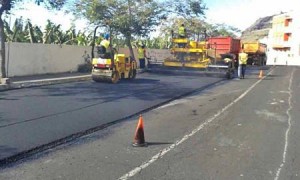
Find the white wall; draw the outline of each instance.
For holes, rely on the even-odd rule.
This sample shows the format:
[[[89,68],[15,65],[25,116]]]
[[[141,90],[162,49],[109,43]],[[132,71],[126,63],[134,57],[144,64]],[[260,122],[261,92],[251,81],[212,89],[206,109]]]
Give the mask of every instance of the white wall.
[[[40,74],[55,73],[77,71],[78,65],[84,63],[84,59],[83,57],[85,53],[90,54],[90,47],[65,45],[43,44],[17,43],[6,43],[6,68],[8,73],[8,77]]]
[[[78,46],[66,45],[44,44],[18,43],[13,43],[9,42],[11,43],[6,43],[6,69],[8,73],[8,77],[21,76],[53,73],[72,72],[77,71],[78,65],[84,63],[87,55],[91,57],[91,46]],[[169,50],[163,50],[147,49],[147,56],[151,57],[155,59],[162,60],[166,58],[171,55]],[[125,48],[121,48],[118,52],[129,55],[129,51]],[[137,52],[135,49],[135,57],[137,60]]]

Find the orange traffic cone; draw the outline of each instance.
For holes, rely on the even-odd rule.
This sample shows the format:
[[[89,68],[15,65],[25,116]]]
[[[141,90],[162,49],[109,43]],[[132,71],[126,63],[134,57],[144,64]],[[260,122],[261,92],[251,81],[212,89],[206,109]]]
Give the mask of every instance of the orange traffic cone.
[[[263,76],[263,71],[261,70],[260,69],[259,78],[262,78]]]
[[[147,143],[145,141],[144,133],[143,120],[142,115],[140,115],[137,127],[135,133],[134,141],[132,145],[136,147],[142,147],[147,145]]]

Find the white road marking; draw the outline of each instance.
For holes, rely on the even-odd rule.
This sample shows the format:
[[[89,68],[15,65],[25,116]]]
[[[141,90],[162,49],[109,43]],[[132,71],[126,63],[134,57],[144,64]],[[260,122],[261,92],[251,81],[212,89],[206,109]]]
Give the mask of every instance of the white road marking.
[[[169,103],[161,106],[155,109],[156,110],[162,109],[167,107],[172,106],[186,102],[186,100],[184,99],[180,99],[182,100],[176,100]]]
[[[168,107],[173,106],[179,104],[181,104],[185,102],[190,99],[201,99],[206,98],[208,97],[199,96],[201,97],[192,95],[191,97],[187,97],[184,99],[175,100],[171,102],[156,108],[156,109],[153,110],[158,110]],[[236,93],[242,91],[242,89],[237,89],[239,90],[228,91],[230,92],[224,92],[216,94],[211,95],[211,97],[213,97],[218,96],[231,94]]]
[[[289,91],[280,91],[280,93],[285,93],[289,94]]]
[[[287,92],[289,95],[288,101],[289,107],[286,112],[286,113],[288,117],[288,127],[285,134],[285,144],[284,148],[283,157],[282,161],[276,173],[274,180],[278,180],[282,169],[284,166],[286,162],[286,158],[288,145],[289,137],[289,132],[291,128],[291,117],[290,112],[293,107],[292,106],[291,100],[292,98],[292,91],[291,87],[292,85],[293,77],[295,70],[294,68],[293,70],[290,78],[288,90]]]
[[[285,122],[287,121],[286,117],[280,115],[269,111],[267,110],[255,110],[255,113],[260,116],[264,116],[268,118],[268,119],[272,119],[272,120],[274,119],[280,122]]]
[[[216,93],[212,95],[209,95],[212,97],[225,95],[229,95],[235,93],[243,91],[243,89],[237,89],[239,90],[234,90],[226,92]],[[201,97],[198,97],[199,100]]]
[[[143,163],[139,166],[133,169],[119,178],[119,180],[126,180],[132,177],[141,172],[141,171],[149,166],[156,161],[161,158],[163,158],[163,156],[187,140],[201,130],[231,107],[243,98],[258,84],[264,79],[268,76],[264,76],[264,77],[260,79],[250,87],[242,94],[236,99],[230,103],[211,117],[206,120],[195,129],[189,134],[184,135],[183,138],[177,141],[170,146],[161,150],[158,154],[154,155],[151,159]],[[271,74],[274,69],[273,69],[267,74]]]

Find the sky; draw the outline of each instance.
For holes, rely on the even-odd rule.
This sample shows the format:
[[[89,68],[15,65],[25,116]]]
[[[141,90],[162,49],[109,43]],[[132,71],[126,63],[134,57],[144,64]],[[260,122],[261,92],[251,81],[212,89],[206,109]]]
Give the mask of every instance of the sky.
[[[209,23],[224,23],[240,29],[242,31],[253,24],[256,20],[262,17],[268,16],[282,12],[293,10],[298,7],[300,11],[299,2],[295,2],[299,0],[231,0],[203,0],[203,1],[209,9],[206,12],[206,18]],[[28,3],[24,5],[22,10],[14,11],[14,15],[11,15],[11,22],[14,22],[14,18],[22,16],[25,19],[31,19],[32,24],[40,26],[43,28],[45,26],[47,19],[49,19],[56,24],[62,24],[62,28],[65,30],[70,29],[72,20],[75,18],[71,15],[67,15],[62,12],[59,12],[55,14],[49,12],[41,6],[38,6],[33,3]],[[81,20],[77,20],[75,24],[76,24],[76,30],[83,30],[87,25],[86,21]]]
[[[279,12],[285,12],[293,10],[298,7],[300,11],[299,0],[202,0],[208,8],[206,15],[208,22],[213,23],[224,23],[238,28],[242,31],[251,26],[257,19],[268,16],[281,13]]]
[[[55,25],[61,24],[63,30],[68,30],[71,26],[74,19],[74,16],[70,14],[66,14],[62,11],[51,11],[46,10],[43,6],[39,6],[34,3],[25,3],[22,8],[16,7],[17,10],[13,9],[12,11],[12,15],[8,16],[9,17],[11,17],[11,24],[13,24],[14,20],[17,18],[22,16],[24,20],[29,19],[30,19],[33,25],[37,25],[43,28],[44,28],[46,24],[48,19],[50,19]],[[78,30],[82,30],[82,32],[87,25],[87,22],[83,20],[78,19],[76,22],[76,26],[78,26]],[[9,22],[9,18],[8,19]]]

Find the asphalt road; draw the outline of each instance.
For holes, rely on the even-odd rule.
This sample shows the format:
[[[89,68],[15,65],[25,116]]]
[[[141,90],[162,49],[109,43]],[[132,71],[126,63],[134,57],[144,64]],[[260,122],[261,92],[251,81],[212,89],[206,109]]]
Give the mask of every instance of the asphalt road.
[[[123,81],[117,84],[97,83],[90,81],[55,85],[0,92],[0,159],[4,159],[30,150],[61,139],[61,143],[66,141],[65,137],[73,138],[78,133],[97,127],[101,129],[103,125],[117,121],[121,119],[140,112],[180,96],[205,87],[222,79],[218,78],[209,78],[190,76],[176,76],[156,75],[144,73],[139,75],[137,79],[133,81]]]
[[[81,138],[75,141],[40,154],[15,165],[1,170],[0,179],[20,179],[24,180],[41,179],[47,180],[54,179],[176,179],[250,179],[299,179],[300,165],[300,145],[299,100],[300,95],[298,90],[300,85],[300,68],[294,67],[275,67],[268,76],[260,80],[254,76],[246,76],[246,79],[223,82],[217,84],[213,87],[149,111],[143,115],[145,136],[149,147],[137,148],[131,146],[134,131],[136,126],[137,118],[122,122]]]

